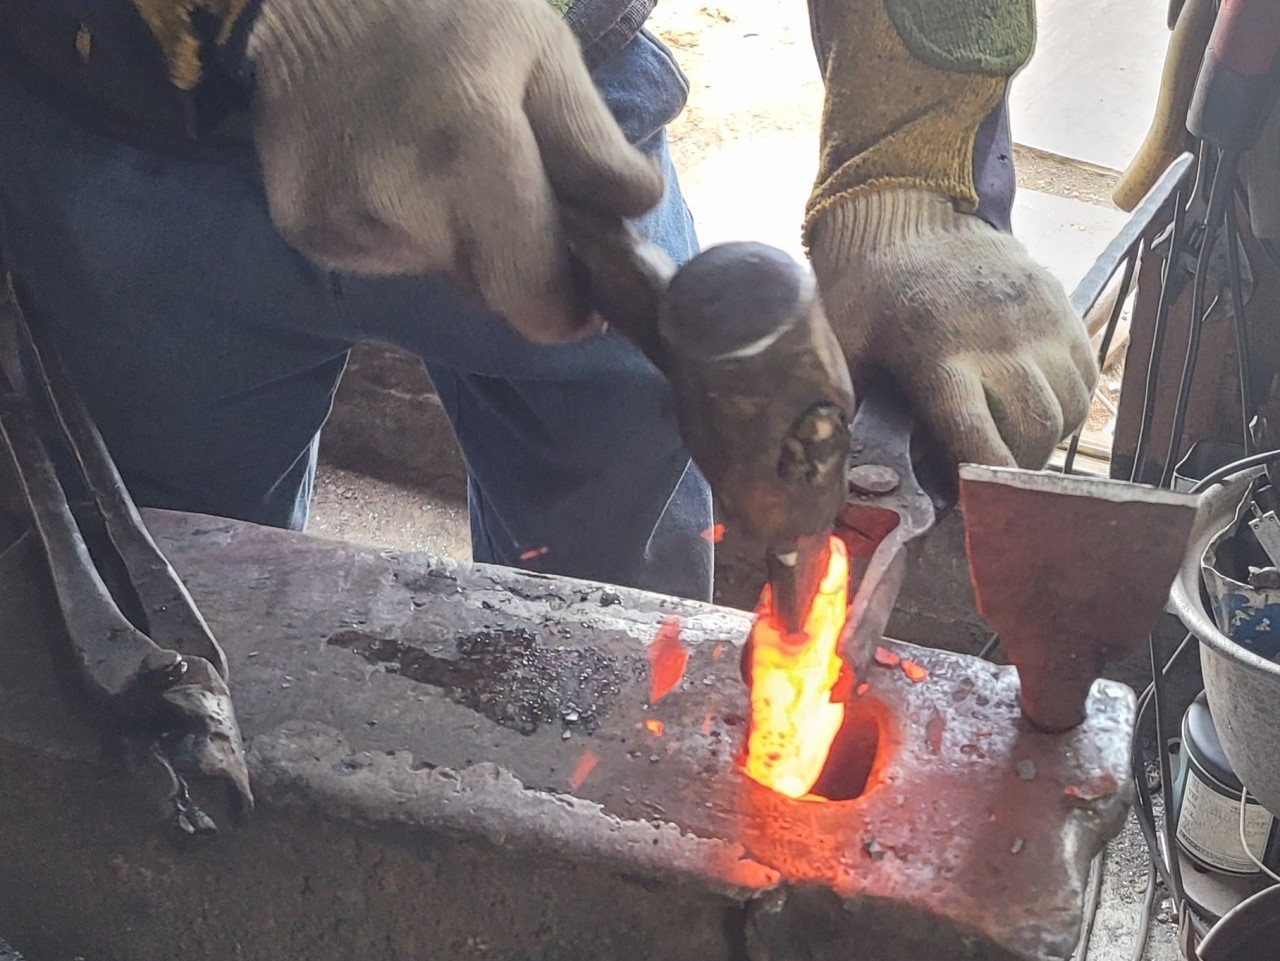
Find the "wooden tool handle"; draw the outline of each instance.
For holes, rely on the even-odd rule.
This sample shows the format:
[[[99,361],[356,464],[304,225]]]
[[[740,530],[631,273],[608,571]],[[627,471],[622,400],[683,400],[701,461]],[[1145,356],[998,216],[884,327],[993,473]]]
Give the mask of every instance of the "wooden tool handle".
[[[1195,87],[1201,61],[1214,27],[1216,13],[1214,0],[1186,0],[1172,33],[1164,66],[1155,116],[1145,139],[1114,190],[1112,199],[1121,210],[1132,211],[1167,168],[1183,150],[1187,141],[1186,117]]]

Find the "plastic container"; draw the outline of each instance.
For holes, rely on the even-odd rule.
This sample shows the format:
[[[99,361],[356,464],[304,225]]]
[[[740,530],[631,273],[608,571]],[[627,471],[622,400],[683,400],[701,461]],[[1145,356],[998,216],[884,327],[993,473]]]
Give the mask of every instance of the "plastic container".
[[[1181,748],[1175,786],[1174,814],[1178,844],[1187,857],[1204,869],[1236,876],[1258,876],[1262,871],[1247,854],[1239,839],[1239,821],[1242,784],[1231,768],[1217,734],[1206,695],[1202,692],[1184,714],[1181,731]],[[1250,797],[1245,807],[1245,835],[1254,856],[1270,867],[1275,866],[1280,840],[1280,824],[1257,800]]]

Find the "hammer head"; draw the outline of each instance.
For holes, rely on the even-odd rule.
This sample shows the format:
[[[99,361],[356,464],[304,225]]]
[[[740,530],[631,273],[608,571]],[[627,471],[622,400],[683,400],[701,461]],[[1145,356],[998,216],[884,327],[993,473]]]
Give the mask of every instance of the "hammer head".
[[[960,501],[965,520],[967,553],[978,607],[1020,672],[1024,716],[1045,731],[1064,731],[1081,722],[1089,690],[1106,660],[1131,652],[1155,626],[1187,546],[1200,498],[1125,482],[1039,472],[964,465],[960,472]]]

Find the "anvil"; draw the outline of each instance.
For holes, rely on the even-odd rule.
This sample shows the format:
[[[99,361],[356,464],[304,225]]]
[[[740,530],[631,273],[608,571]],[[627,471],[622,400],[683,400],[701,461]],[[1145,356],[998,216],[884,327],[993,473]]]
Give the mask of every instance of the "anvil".
[[[1129,744],[1135,700],[1120,684],[1096,681],[1081,725],[1061,734],[1038,733],[1020,715],[1016,672],[969,657],[886,642],[886,652],[923,669],[909,674],[884,655],[870,692],[858,702],[823,786],[836,800],[786,800],[738,771],[747,703],[736,656],[751,624],[745,613],[593,584],[364,549],[225,520],[149,511],[147,521],[226,648],[260,812],[252,823],[197,851],[178,850],[160,838],[133,785],[110,779],[90,729],[68,718],[49,653],[55,624],[36,557],[7,556],[0,622],[0,863],[0,928],[34,954],[148,961],[178,957],[670,959],[798,959],[1044,961],[1069,957],[1076,941],[1089,862],[1124,821],[1131,789]],[[650,703],[648,645],[664,624],[690,653],[682,679],[659,703]]]

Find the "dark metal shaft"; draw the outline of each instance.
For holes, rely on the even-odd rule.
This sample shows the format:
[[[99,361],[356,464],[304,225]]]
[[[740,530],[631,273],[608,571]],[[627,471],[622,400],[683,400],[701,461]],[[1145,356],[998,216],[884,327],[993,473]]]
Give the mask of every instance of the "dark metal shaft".
[[[818,592],[830,561],[829,541],[825,535],[809,535],[798,539],[794,550],[781,553],[770,551],[766,552],[766,566],[774,614],[789,634],[800,634],[803,630],[806,617]]]

